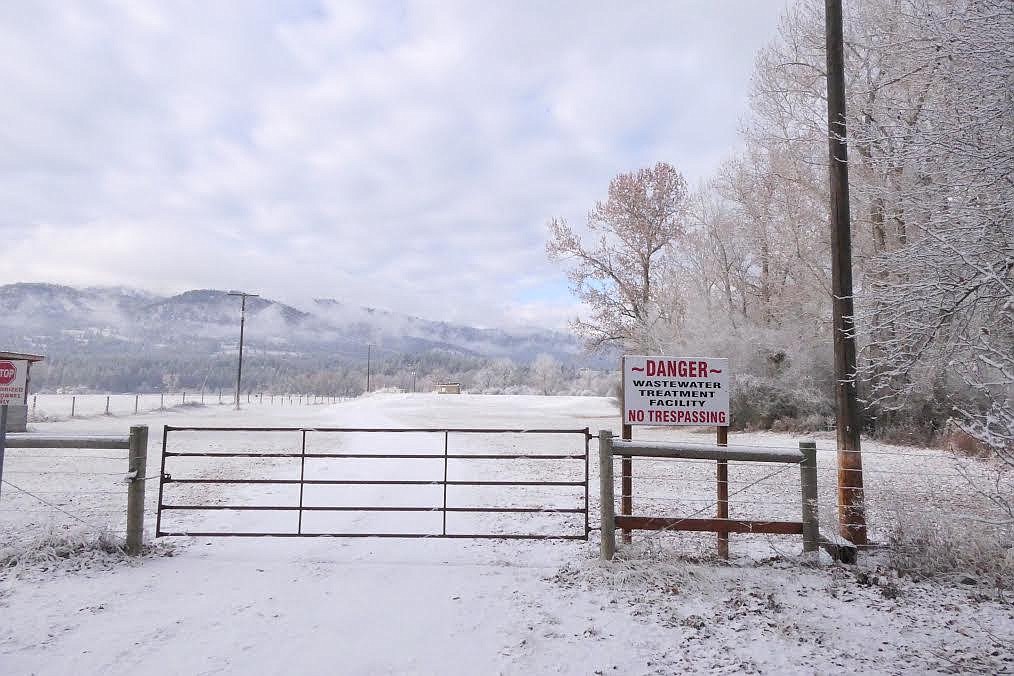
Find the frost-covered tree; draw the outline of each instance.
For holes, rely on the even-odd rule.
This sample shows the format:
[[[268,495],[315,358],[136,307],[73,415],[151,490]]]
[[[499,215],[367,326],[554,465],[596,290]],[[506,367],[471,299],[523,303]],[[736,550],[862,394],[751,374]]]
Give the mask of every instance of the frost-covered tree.
[[[514,381],[517,369],[513,361],[508,358],[500,358],[491,361],[476,371],[472,381],[480,392],[491,394],[499,394],[504,392]]]
[[[549,354],[540,354],[535,359],[530,369],[531,373],[530,381],[540,394],[547,395],[557,394],[562,384],[563,374],[561,363]]]
[[[871,205],[878,245],[863,290],[866,355],[874,402],[896,409],[928,382],[944,378],[966,384],[964,396],[950,397],[955,422],[1014,465],[1014,153],[1014,6],[1003,0],[909,0],[896,3],[898,12],[889,32],[871,22],[863,37],[882,51],[883,86],[871,97],[852,133],[859,145],[878,149],[864,158],[871,179],[857,183],[857,193]]]
[[[606,200],[598,202],[588,215],[586,237],[580,237],[562,217],[551,220],[547,253],[552,260],[564,261],[574,294],[591,308],[591,317],[575,319],[573,326],[592,349],[612,344],[636,349],[648,346],[651,327],[659,323],[672,325],[678,321],[680,300],[665,274],[664,249],[685,233],[686,181],[676,167],[660,161],[655,166],[616,176],[610,183]]]

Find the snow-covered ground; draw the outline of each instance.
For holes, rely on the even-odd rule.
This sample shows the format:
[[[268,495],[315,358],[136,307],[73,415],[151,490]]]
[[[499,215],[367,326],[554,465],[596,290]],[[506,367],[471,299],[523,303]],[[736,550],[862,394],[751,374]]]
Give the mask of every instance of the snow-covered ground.
[[[895,576],[870,555],[857,567],[807,567],[794,559],[801,543],[793,537],[733,536],[730,563],[713,561],[714,534],[640,535],[609,565],[598,562],[596,533],[587,541],[283,538],[167,538],[177,545],[133,563],[102,555],[21,564],[0,573],[0,674],[395,673],[442,674],[639,674],[700,672],[837,673],[1014,672],[1014,605],[990,588],[946,580],[916,582]],[[180,407],[136,415],[104,416],[100,407],[84,417],[35,422],[33,431],[57,434],[124,434],[130,424],[150,425],[149,476],[158,475],[161,425],[307,427],[469,427],[617,429],[616,412],[605,398],[376,395],[318,406]],[[123,529],[125,452],[9,449],[5,471],[0,499],[0,549],[17,553],[45,533],[92,533]],[[982,464],[935,450],[864,445],[868,505],[873,534],[882,539],[905,511],[974,516],[985,508],[963,477],[990,478]],[[714,463],[640,460],[635,465],[635,514],[713,514]],[[730,473],[733,516],[796,519],[798,514],[798,471],[778,466],[733,464]],[[171,434],[170,450],[268,452],[294,449],[293,433],[219,435]],[[368,514],[342,512],[306,526],[327,531],[440,531],[432,513]],[[459,478],[526,479],[582,476],[584,463],[471,461],[450,468]],[[310,437],[320,451],[441,452],[443,441],[420,435],[323,435]],[[296,477],[291,459],[186,461],[169,458],[175,472],[205,476]],[[433,504],[429,488],[381,486],[306,494],[306,504]],[[290,528],[291,513],[206,512],[174,514],[162,527],[259,529]],[[291,504],[287,488],[202,485],[183,487],[172,499],[235,504]],[[449,503],[580,506],[584,494],[493,488],[449,494]],[[570,514],[544,520],[485,515],[447,524],[460,532],[571,532],[584,526]],[[452,452],[575,452],[574,438],[558,449],[552,439],[515,436],[454,439]],[[442,462],[367,460],[344,470],[357,477],[431,478]],[[834,522],[834,440],[818,438],[822,519]],[[800,437],[767,433],[731,435],[730,443],[794,448]],[[702,431],[638,429],[639,439],[709,438]],[[158,481],[148,483],[149,530],[153,530]],[[597,473],[592,440],[592,527],[597,517]],[[308,470],[329,478],[336,470],[327,461]]]

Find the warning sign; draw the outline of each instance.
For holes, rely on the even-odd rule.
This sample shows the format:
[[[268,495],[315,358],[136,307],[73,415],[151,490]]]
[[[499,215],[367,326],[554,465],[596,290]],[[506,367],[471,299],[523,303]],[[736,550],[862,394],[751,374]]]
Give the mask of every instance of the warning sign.
[[[729,371],[727,358],[710,358],[628,355],[623,357],[623,373],[624,397],[623,423],[631,425],[704,425],[729,426]]]
[[[25,403],[28,369],[28,361],[20,360],[0,360],[0,405],[19,405]]]

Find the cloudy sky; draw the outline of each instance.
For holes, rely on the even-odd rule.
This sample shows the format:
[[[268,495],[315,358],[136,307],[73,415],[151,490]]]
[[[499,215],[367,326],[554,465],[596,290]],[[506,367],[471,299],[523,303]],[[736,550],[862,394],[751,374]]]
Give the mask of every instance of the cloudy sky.
[[[166,293],[193,288],[242,288],[292,302],[323,296],[435,318],[489,325],[530,324],[561,326],[576,312],[563,273],[545,259],[546,221],[560,215],[578,225],[615,174],[666,160],[680,168],[692,183],[706,177],[735,146],[756,48],[772,38],[785,0],[614,2],[495,2],[209,1],[27,2],[0,0],[0,283],[43,281],[80,285],[128,285]]]

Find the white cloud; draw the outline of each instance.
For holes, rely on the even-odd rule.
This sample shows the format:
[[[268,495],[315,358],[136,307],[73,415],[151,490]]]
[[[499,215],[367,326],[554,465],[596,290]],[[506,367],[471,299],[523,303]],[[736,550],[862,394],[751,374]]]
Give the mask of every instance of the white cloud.
[[[435,318],[493,324],[532,321],[550,324],[573,305],[524,297],[527,288],[566,283],[542,253],[546,220],[559,214],[579,223],[614,174],[665,159],[681,167],[692,181],[708,173],[735,142],[737,119],[743,113],[754,50],[772,34],[780,7],[772,3],[352,3],[165,3],[153,1],[74,5],[60,2],[8,5],[0,11],[0,231],[7,253],[0,280],[132,285],[167,292],[196,287],[244,287],[287,300],[325,295]]]

